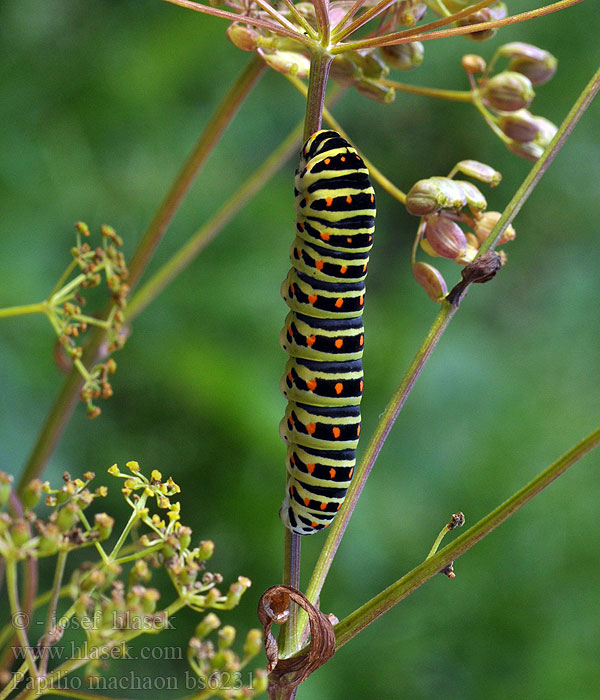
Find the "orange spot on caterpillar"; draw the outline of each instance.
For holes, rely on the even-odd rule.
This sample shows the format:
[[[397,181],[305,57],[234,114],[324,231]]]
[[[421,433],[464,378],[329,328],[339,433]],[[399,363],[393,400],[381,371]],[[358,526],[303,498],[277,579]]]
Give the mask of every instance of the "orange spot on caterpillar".
[[[306,338],[306,342],[309,347],[312,347],[316,340],[316,336],[307,336]]]
[[[295,465],[295,455],[292,454],[290,458],[290,462],[294,465]]]
[[[331,197],[326,197],[326,205],[327,207],[331,207],[333,200],[333,198]]]
[[[289,288],[289,291],[291,295],[295,294],[295,287],[293,283],[292,283]]]
[[[290,382],[293,382],[293,376],[291,372],[287,374],[287,377]]]
[[[314,528],[318,527],[317,526],[317,522],[313,521],[312,520],[311,525]]]
[[[361,335],[359,341],[359,345],[362,347],[364,344],[364,335]]]
[[[346,240],[348,243],[352,243],[352,239],[351,237],[347,237]]]
[[[368,239],[369,244],[371,241],[372,243],[373,237],[371,234]]]
[[[357,427],[357,436],[361,436],[360,435],[361,426],[359,424]]]
[[[345,274],[346,273],[348,268],[345,265],[340,267],[340,272],[341,274]]]
[[[339,382],[337,383],[336,383],[334,388],[336,393],[338,395],[342,393],[343,389],[343,383]]]
[[[309,303],[312,305],[317,301],[318,297],[317,295],[309,295],[308,298]]]
[[[339,349],[343,346],[343,339],[336,339],[334,343],[335,347]]]
[[[290,417],[288,417],[288,424],[290,428],[292,428],[294,423],[293,419]]]
[[[370,197],[370,200],[372,204],[374,201],[374,194],[372,193]]]
[[[326,509],[326,505],[328,505],[324,502],[323,502],[320,504],[320,508],[322,511]]]
[[[304,222],[299,222],[298,224],[298,228],[302,231],[304,231],[305,227],[305,226]]]
[[[314,423],[310,423],[305,426],[308,433],[308,434],[313,435],[316,430],[316,424]]]
[[[325,241],[329,241],[330,237],[330,234],[327,232],[321,232],[320,234],[320,238]]]
[[[307,386],[310,391],[314,391],[316,389],[317,383],[316,379],[313,379],[306,382]]]
[[[339,437],[341,433],[340,429],[338,427],[334,427],[332,430],[333,435],[335,439],[339,438]]]
[[[335,478],[336,472],[335,468],[331,468],[329,472],[330,478],[333,479]]]
[[[289,491],[290,495],[293,496],[294,492],[294,487],[292,486],[294,485],[290,486]]]
[[[366,263],[363,267],[363,272],[366,272],[367,270],[367,265]]]
[[[360,390],[362,393],[363,389],[363,382],[361,379],[360,384]]]
[[[315,263],[315,268],[319,270],[322,270],[324,265],[324,262],[321,260],[316,260]]]
[[[345,156],[341,156],[341,162],[345,162],[346,160]]]
[[[329,527],[331,524],[331,522],[329,522],[322,527],[326,528]]]
[[[348,475],[348,478],[351,479],[353,474],[354,468],[351,468]]]
[[[343,298],[338,298],[335,303],[335,305],[337,308],[341,308],[344,302]]]
[[[341,507],[341,504],[338,504],[336,510],[337,511],[339,511]]]
[[[352,203],[352,199],[351,195],[348,195],[346,198],[346,203],[350,204]]]
[[[312,474],[314,471],[316,465],[313,463],[309,463],[311,464],[307,464],[307,470],[309,474]]]
[[[308,506],[310,502],[310,500],[308,497],[304,499],[304,502],[305,506]]]
[[[296,248],[296,255],[297,259],[300,259],[302,256],[302,252],[300,248]]]
[[[287,330],[287,335],[289,336],[290,340],[293,339],[293,333],[291,325]]]
[[[359,299],[359,303],[361,307],[364,303],[364,297],[361,295]]]
[[[330,158],[326,158],[324,161],[325,166],[326,165],[329,165],[331,161],[331,159]]]

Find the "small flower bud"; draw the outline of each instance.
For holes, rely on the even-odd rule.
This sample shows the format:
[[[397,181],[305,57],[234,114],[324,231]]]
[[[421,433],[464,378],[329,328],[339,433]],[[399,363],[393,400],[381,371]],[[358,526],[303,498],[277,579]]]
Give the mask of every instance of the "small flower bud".
[[[518,58],[527,58],[533,60],[542,61],[551,55],[549,52],[534,45],[527,43],[518,41],[514,41],[500,46],[497,51],[498,55],[511,59]]]
[[[464,233],[458,224],[448,218],[441,216],[432,216],[427,221],[425,230],[427,239],[434,251],[442,257],[454,260],[463,256],[467,248],[467,241]]]
[[[385,86],[373,81],[366,79],[364,79],[355,86],[358,92],[367,98],[382,104],[389,104],[395,101],[396,94],[395,89],[392,87]]]
[[[490,21],[496,19],[500,19],[506,16],[506,6],[502,3],[498,3],[493,7],[485,8],[468,16],[457,22],[458,26],[470,26]],[[485,41],[493,37],[496,33],[496,29],[484,29],[467,34],[466,37],[474,41]]]
[[[541,128],[533,116],[526,108],[515,112],[506,113],[499,116],[498,125],[505,135],[515,141],[522,143],[526,143],[534,140]]]
[[[300,78],[304,78],[308,77],[310,69],[310,60],[302,54],[290,51],[278,51],[274,53],[262,55],[262,57],[269,66],[280,73],[287,74]]]
[[[120,474],[117,464],[114,464],[107,470],[110,475],[115,476],[119,476]]]
[[[24,518],[19,518],[15,520],[10,528],[10,534],[14,545],[18,548],[27,543],[31,538],[31,531],[28,523]]]
[[[487,207],[487,201],[479,189],[474,185],[471,182],[455,180],[456,184],[458,184],[464,193],[469,207],[471,210],[482,211]]]
[[[461,173],[488,184],[493,187],[498,185],[502,178],[501,173],[487,165],[478,161],[472,160],[462,160],[455,167],[456,170]]]
[[[457,211],[466,205],[467,201],[463,190],[451,178],[439,177],[432,177],[416,182],[407,195],[405,205],[409,213],[418,216],[426,216],[432,214],[441,209],[453,209]]]
[[[505,71],[492,77],[486,84],[482,90],[482,96],[487,103],[493,108],[499,111],[513,112],[523,108],[528,107],[535,95],[531,82],[528,78],[520,73],[509,71]]]
[[[480,74],[484,72],[486,68],[486,62],[483,57],[475,54],[467,54],[462,57],[461,62],[462,67],[466,73],[471,74]]]
[[[247,26],[237,23],[233,23],[227,28],[226,33],[228,38],[236,47],[244,51],[254,52],[257,49],[260,37],[259,33]]]
[[[234,627],[230,625],[226,625],[219,630],[218,635],[218,648],[221,650],[231,647],[235,640],[236,635],[236,631]]]
[[[261,652],[262,646],[262,632],[258,629],[251,629],[248,633],[243,648],[243,653],[245,658],[248,659],[255,657]]]
[[[7,473],[3,472],[0,472],[0,507],[5,506],[9,501],[12,488],[13,477]]]
[[[380,47],[380,52],[385,61],[393,68],[404,71],[411,70],[421,65],[424,57],[424,45],[420,42],[411,42],[407,43]]]
[[[142,609],[146,614],[150,614],[154,612],[156,608],[157,603],[160,598],[160,594],[158,590],[154,588],[148,588],[150,589],[145,589],[141,597],[141,603]]]
[[[180,546],[181,549],[186,549],[189,547],[191,540],[192,529],[186,526],[183,526],[178,529],[177,534],[179,538]]]
[[[488,238],[501,216],[501,212],[490,211],[484,213],[476,222],[474,229],[475,234],[480,242],[482,243]],[[510,225],[509,225],[498,242],[498,245],[502,245],[512,240],[516,237],[515,229]]]
[[[420,262],[412,264],[412,271],[415,278],[418,283],[432,300],[439,303],[445,297],[448,292],[447,286],[443,277],[439,271],[434,267],[426,263]]]
[[[46,523],[43,528],[42,533],[39,538],[37,550],[40,557],[53,555],[57,552],[61,539],[61,534],[59,528],[53,523]]]

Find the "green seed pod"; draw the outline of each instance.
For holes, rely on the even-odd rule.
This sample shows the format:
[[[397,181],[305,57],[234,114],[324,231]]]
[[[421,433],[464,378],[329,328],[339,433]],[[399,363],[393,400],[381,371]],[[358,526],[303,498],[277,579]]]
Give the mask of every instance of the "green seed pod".
[[[19,518],[14,521],[9,529],[12,540],[15,546],[19,549],[31,539],[31,532],[29,524],[24,518]]]
[[[37,550],[40,557],[55,555],[58,549],[62,539],[61,533],[58,527],[53,523],[48,523],[43,526],[42,532],[39,538]]]
[[[465,181],[455,180],[456,184],[458,184],[464,193],[467,201],[467,204],[471,210],[482,211],[486,209],[487,205],[487,201],[479,189],[469,181]]]
[[[425,229],[425,233],[427,240],[435,252],[442,257],[454,260],[463,256],[467,248],[467,241],[464,233],[457,223],[443,216],[439,216],[435,215],[428,218]]]
[[[483,88],[481,94],[484,100],[494,109],[498,111],[513,112],[528,107],[535,95],[531,82],[528,78],[520,73],[509,71],[505,71],[492,77]]]
[[[250,27],[237,23],[233,23],[227,28],[226,33],[228,38],[236,47],[244,51],[253,52],[258,48],[260,37],[259,33]]]
[[[9,501],[12,488],[13,477],[5,472],[0,472],[0,507],[4,507]]]
[[[79,509],[72,503],[68,503],[58,511],[58,515],[56,523],[61,532],[66,532],[70,530],[75,526],[79,519]]]
[[[541,128],[533,116],[528,110],[523,109],[518,111],[500,115],[498,124],[503,133],[514,141],[521,143],[526,143],[534,140]]]
[[[28,511],[34,508],[40,500],[43,492],[43,485],[42,481],[38,479],[34,479],[26,487],[23,494],[23,504]]]
[[[158,590],[154,588],[145,589],[145,590],[141,598],[141,603],[142,609],[145,613],[150,614],[154,612],[156,608],[157,603],[160,598],[160,594]]]
[[[268,678],[266,670],[262,669],[256,669],[254,673],[252,681],[252,687],[254,691],[254,697],[266,692],[268,685]]]
[[[262,640],[263,636],[261,630],[257,629],[252,629],[248,632],[243,648],[243,653],[245,658],[248,659],[255,657],[262,651]]]
[[[406,71],[411,70],[419,66],[423,63],[424,53],[424,45],[420,42],[411,42],[407,43],[380,47],[380,51],[382,56],[389,66],[398,70]]]
[[[492,187],[497,186],[500,182],[502,177],[500,172],[485,164],[474,160],[462,160],[455,167],[456,171],[488,184]]]
[[[367,98],[382,104],[391,104],[395,99],[396,94],[394,87],[388,87],[367,79],[364,79],[356,85],[357,91]]]
[[[407,194],[405,205],[409,213],[416,216],[428,216],[442,209],[450,209],[458,211],[466,205],[467,199],[461,187],[453,180],[449,178],[433,176],[429,178],[418,181]]]
[[[218,630],[218,648],[221,650],[226,649],[232,646],[235,640],[236,636],[236,630],[232,625],[227,625]]]
[[[178,535],[181,550],[187,549],[189,547],[191,540],[191,536],[192,532],[191,528],[186,526],[181,526],[177,531],[177,537]]]
[[[215,547],[214,542],[210,540],[204,540],[199,543],[197,551],[197,557],[200,562],[207,560],[213,555]]]
[[[300,53],[289,51],[277,51],[277,52],[262,55],[263,60],[272,68],[280,73],[287,74],[300,78],[304,78],[308,77],[310,69],[310,59]]]
[[[114,524],[114,518],[105,513],[97,513],[94,517],[95,528],[98,533],[99,540],[103,540],[107,539],[111,535]]]
[[[221,622],[217,615],[211,612],[206,615],[200,623],[196,627],[195,632],[195,636],[200,639],[202,639],[209,635],[212,632],[220,627]]]
[[[412,264],[412,271],[415,278],[418,283],[426,292],[430,299],[438,303],[441,302],[448,292],[447,286],[443,277],[439,271],[434,267],[426,263],[420,262]]]

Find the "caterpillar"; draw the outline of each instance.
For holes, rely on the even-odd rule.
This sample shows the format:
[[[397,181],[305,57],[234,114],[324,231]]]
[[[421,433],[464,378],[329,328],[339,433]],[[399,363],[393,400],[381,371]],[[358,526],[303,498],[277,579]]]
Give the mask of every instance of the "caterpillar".
[[[287,489],[280,516],[285,526],[299,535],[313,534],[331,524],[344,499],[354,471],[360,428],[360,404],[363,388],[362,360],[364,337],[362,318],[367,268],[374,233],[375,197],[366,166],[354,148],[334,130],[323,130],[315,133],[304,144],[295,178],[296,237],[290,251],[291,268],[281,287],[282,297],[290,309],[280,335],[280,345],[290,355],[279,387],[288,402],[285,414],[280,424],[280,434],[286,445]]]

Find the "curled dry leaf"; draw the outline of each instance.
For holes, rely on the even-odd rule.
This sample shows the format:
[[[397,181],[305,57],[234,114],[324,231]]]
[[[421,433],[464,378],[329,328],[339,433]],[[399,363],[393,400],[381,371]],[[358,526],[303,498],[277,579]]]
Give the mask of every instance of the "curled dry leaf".
[[[487,251],[471,263],[465,266],[461,272],[462,279],[449,293],[446,300],[453,306],[458,307],[471,283],[484,283],[492,279],[502,266],[502,257],[495,252],[491,251]]]
[[[292,586],[277,585],[268,589],[261,597],[258,607],[258,618],[264,629],[265,635],[265,651],[268,662],[267,670],[269,674],[269,690],[286,691],[290,693],[280,697],[290,697],[294,689],[304,681],[308,676],[332,657],[335,651],[335,637],[332,624],[328,618],[310,603],[306,597]],[[296,656],[279,660],[277,642],[271,631],[272,623],[283,624],[288,618],[290,601],[297,604],[308,614],[311,640],[307,650]]]

